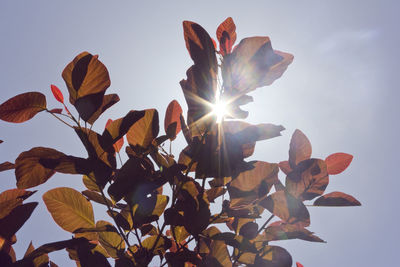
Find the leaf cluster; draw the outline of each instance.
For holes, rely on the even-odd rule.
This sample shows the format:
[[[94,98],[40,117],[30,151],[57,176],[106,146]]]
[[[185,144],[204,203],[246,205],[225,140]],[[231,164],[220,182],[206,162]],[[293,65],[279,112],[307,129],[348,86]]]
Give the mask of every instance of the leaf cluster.
[[[293,59],[293,55],[273,49],[269,37],[246,37],[236,45],[236,26],[231,18],[227,18],[216,30],[218,45],[200,25],[189,21],[183,21],[184,40],[193,64],[186,72],[187,77],[180,82],[188,107],[186,117],[178,101],[174,100],[168,105],[164,121],[164,133],[160,133],[159,115],[157,109],[131,110],[123,117],[108,121],[102,132],[97,132],[91,127],[105,111],[120,100],[117,94],[105,94],[111,83],[107,69],[97,56],[86,52],[79,54],[67,65],[62,73],[69,95],[69,104],[64,102],[62,91],[56,85],[51,85],[52,94],[63,107],[48,109],[45,95],[39,92],[30,92],[18,95],[0,104],[0,119],[17,124],[29,120],[43,110],[69,127],[81,141],[88,155],[68,155],[52,148],[36,147],[21,153],[13,163],[5,162],[0,165],[0,171],[14,169],[17,188],[0,193],[0,260],[2,266],[57,266],[47,257],[50,252],[65,249],[78,266],[110,266],[109,258],[114,259],[115,266],[147,266],[158,257],[162,266],[292,266],[292,256],[283,248],[275,245],[275,240],[300,239],[313,242],[325,242],[309,230],[310,215],[304,202],[314,200],[312,206],[357,206],[361,204],[353,197],[341,192],[325,193],[331,175],[336,175],[345,170],[352,160],[352,156],[345,153],[334,153],[324,159],[312,158],[310,141],[299,129],[294,132],[290,142],[288,160],[277,163],[245,160],[254,153],[256,142],[281,136],[284,126],[265,123],[253,125],[243,121],[249,113],[241,107],[253,100],[249,92],[271,84],[281,76]],[[69,187],[58,187],[43,193],[43,201],[55,222],[64,230],[73,234],[73,239],[45,244],[35,249],[31,242],[23,258],[17,260],[12,246],[16,241],[16,233],[29,218],[39,203],[24,201],[37,191],[26,190],[47,182],[56,172],[79,175],[87,189],[81,192]],[[177,158],[165,150],[166,143],[173,142],[180,131],[184,135],[187,145]],[[94,219],[93,202],[105,206],[110,221]],[[219,122],[213,108],[223,102],[227,110]],[[128,158],[124,163],[120,155],[126,142],[125,151]],[[279,177],[280,172],[286,175],[283,183]]]

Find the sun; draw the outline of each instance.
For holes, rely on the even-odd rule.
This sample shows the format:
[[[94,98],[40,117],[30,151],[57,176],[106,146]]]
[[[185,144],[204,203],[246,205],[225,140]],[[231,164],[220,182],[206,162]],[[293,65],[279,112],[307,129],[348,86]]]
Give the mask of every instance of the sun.
[[[214,104],[212,106],[212,114],[216,116],[217,117],[217,121],[215,122],[219,123],[222,122],[223,119],[226,114],[227,116],[228,110],[228,105],[226,102],[219,100]]]

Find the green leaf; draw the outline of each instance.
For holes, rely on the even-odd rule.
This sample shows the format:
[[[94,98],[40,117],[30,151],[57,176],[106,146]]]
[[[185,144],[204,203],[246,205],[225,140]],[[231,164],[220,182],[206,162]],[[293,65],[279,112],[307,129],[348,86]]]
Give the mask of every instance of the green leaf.
[[[8,100],[0,105],[0,119],[4,121],[15,123],[21,123],[26,121],[30,119],[40,112],[46,109],[46,97],[42,93],[36,92],[28,92],[16,96]]]
[[[52,216],[54,220],[60,227],[69,232],[73,232],[79,228],[89,228],[95,226],[94,219],[93,209],[91,203],[79,192],[71,188],[64,187],[60,187],[48,191],[43,195],[43,199],[45,203],[48,210]]]

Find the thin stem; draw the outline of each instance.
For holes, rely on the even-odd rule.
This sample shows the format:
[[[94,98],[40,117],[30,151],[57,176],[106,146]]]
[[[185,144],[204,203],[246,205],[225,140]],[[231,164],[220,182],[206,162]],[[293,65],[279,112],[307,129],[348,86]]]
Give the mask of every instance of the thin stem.
[[[263,230],[270,221],[274,218],[274,214],[272,214],[267,220],[260,228],[257,233],[257,235]]]
[[[73,128],[73,126],[69,124],[57,116],[53,113],[47,109],[45,110],[52,115],[57,119],[66,125],[71,128]]]
[[[103,190],[101,189],[100,191],[104,201],[106,204],[107,208],[110,213],[112,218],[113,218],[114,222],[117,226],[117,231],[118,229],[119,234],[124,240],[126,243],[128,247],[129,252],[133,254],[131,255],[134,255],[133,251],[130,248],[131,245],[130,245],[129,241],[126,236],[123,232],[120,226],[119,226],[113,213],[113,211],[108,203],[105,195],[104,194]]]

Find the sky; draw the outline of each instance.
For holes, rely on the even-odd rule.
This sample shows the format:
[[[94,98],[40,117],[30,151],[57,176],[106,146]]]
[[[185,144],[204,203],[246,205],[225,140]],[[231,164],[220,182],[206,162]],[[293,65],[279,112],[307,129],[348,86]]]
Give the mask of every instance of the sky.
[[[132,109],[157,108],[163,121],[166,106],[175,98],[186,112],[187,108],[179,83],[192,63],[184,44],[182,20],[190,20],[199,23],[215,38],[215,29],[224,19],[231,16],[236,23],[238,39],[253,36],[270,36],[273,48],[295,55],[294,60],[282,77],[270,86],[257,89],[252,95],[255,101],[244,108],[250,112],[248,122],[282,124],[286,129],[281,137],[258,143],[252,159],[274,162],[287,160],[290,138],[295,129],[300,129],[307,135],[313,147],[313,157],[323,158],[335,152],[345,152],[354,155],[353,162],[345,172],[331,177],[327,192],[340,191],[353,195],[362,203],[362,207],[340,208],[310,207],[311,225],[309,229],[325,240],[326,244],[294,240],[277,243],[287,249],[296,261],[301,262],[305,267],[362,266],[398,266],[398,237],[400,237],[398,207],[400,182],[398,177],[399,125],[398,50],[400,38],[398,32],[399,18],[396,13],[400,8],[396,1],[266,1],[107,1],[1,0],[0,5],[0,103],[18,94],[29,91],[38,91],[46,94],[49,108],[61,107],[51,95],[50,84],[56,84],[67,96],[67,89],[61,77],[62,70],[79,52],[86,51],[97,55],[110,71],[111,85],[107,93],[118,93],[121,101],[104,114],[93,127],[101,133],[108,118],[120,118]],[[24,124],[12,124],[0,121],[0,139],[5,141],[0,146],[0,162],[13,161],[22,152],[36,146],[52,147],[65,153],[82,156],[86,153],[73,132],[44,112]],[[57,174],[45,184],[37,187],[38,192],[29,199],[41,202],[32,216],[17,234],[18,241],[15,246],[18,259],[22,257],[31,240],[35,246],[72,237],[53,222],[41,199],[42,194],[51,188],[63,186],[84,190],[80,176]],[[0,192],[15,187],[14,171],[0,172]],[[61,266],[74,266],[65,252],[50,253],[50,258]],[[177,155],[184,145],[183,139],[179,137],[173,145],[173,152]],[[95,219],[102,219],[102,208],[95,206]]]

